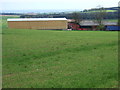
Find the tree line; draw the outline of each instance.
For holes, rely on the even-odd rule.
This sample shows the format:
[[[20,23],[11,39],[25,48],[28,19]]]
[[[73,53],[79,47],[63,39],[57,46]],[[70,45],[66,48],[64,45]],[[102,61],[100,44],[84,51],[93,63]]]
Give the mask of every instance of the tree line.
[[[64,14],[58,13],[60,14],[49,14],[45,15],[41,14],[37,15],[21,15],[20,18],[64,18],[64,17],[68,19],[73,19],[73,15],[72,14],[74,13]],[[85,13],[77,12],[81,17],[80,18],[84,20],[90,20],[94,19],[94,17],[96,13],[92,12],[94,13]],[[105,19],[118,19],[118,12],[107,12],[104,18]]]

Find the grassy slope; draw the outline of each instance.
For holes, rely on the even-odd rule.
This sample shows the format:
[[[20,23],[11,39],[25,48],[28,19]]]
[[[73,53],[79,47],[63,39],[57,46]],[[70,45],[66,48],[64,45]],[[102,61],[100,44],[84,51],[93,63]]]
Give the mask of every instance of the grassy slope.
[[[118,20],[116,19],[108,19],[103,21],[112,22],[118,22]]]
[[[118,22],[118,20],[116,19],[108,19],[103,21],[114,22]],[[93,11],[81,12],[84,13],[88,13],[97,12],[97,9],[95,12],[93,9]],[[118,10],[106,10],[106,12],[116,12]]]
[[[98,12],[100,10],[89,10],[85,12],[82,13],[89,13],[94,12]],[[112,11],[110,8],[104,11],[109,12],[117,12],[117,9],[115,10],[112,9]]]
[[[118,69],[117,62],[118,51],[117,46],[118,46],[117,41],[118,34],[117,32],[113,32],[87,31],[63,31],[35,30],[13,29],[7,29],[4,24],[3,27],[3,80],[3,87],[31,87],[38,88],[51,87],[55,88],[57,87],[61,88],[65,87],[76,88],[74,87],[85,88],[95,88],[95,87],[99,88],[117,87],[117,67]]]

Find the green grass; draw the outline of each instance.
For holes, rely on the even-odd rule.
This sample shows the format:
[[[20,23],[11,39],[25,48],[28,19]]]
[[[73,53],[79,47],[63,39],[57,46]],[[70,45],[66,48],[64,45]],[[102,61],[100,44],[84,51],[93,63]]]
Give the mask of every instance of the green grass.
[[[19,16],[14,15],[12,16],[0,16],[1,19],[2,17],[2,22],[0,22],[0,26],[1,24],[3,29],[8,28],[7,23],[7,19],[10,18],[19,18]]]
[[[117,10],[106,10],[106,12],[117,12]]]
[[[118,61],[117,63],[118,57],[118,32],[100,31],[68,31],[46,30],[39,30],[17,29],[9,29],[7,28],[5,23],[4,22],[3,33],[3,88],[116,88],[118,84],[117,76],[118,74]]]
[[[91,10],[93,11],[88,11],[82,13],[87,13],[98,12],[100,10]],[[117,10],[105,10],[105,12],[117,12]]]
[[[106,19],[103,21],[110,22],[118,22],[118,20],[116,19]]]

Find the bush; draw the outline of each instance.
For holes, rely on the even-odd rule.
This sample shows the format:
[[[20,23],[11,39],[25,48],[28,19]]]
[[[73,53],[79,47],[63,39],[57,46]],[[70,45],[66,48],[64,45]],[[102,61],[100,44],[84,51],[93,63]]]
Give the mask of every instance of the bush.
[[[101,30],[104,31],[105,30],[105,26],[103,25],[99,25],[98,27],[97,25],[97,30]]]

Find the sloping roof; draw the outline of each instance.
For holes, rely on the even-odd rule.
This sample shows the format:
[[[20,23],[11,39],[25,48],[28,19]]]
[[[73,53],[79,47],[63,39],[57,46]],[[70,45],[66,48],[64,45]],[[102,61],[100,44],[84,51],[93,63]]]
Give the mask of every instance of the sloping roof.
[[[84,21],[80,22],[80,25],[85,26],[95,26],[99,25],[95,22],[86,20],[87,21]],[[108,22],[104,21],[103,24],[106,25],[117,25],[117,22]]]
[[[13,18],[11,19],[7,19],[7,21],[44,21],[57,20],[68,20],[65,18]]]

